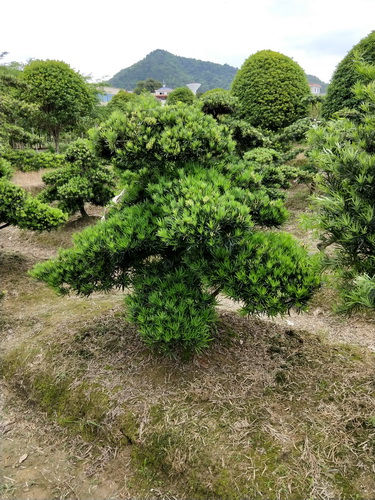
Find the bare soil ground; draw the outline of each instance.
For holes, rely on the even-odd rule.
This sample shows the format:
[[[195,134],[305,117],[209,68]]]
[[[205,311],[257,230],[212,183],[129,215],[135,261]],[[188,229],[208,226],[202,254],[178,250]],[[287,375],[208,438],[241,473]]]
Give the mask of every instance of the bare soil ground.
[[[220,308],[221,319],[218,337],[211,352],[185,365],[152,357],[140,342],[134,330],[123,322],[122,293],[98,294],[89,298],[57,297],[43,285],[32,281],[26,273],[36,262],[53,257],[59,247],[70,246],[72,234],[101,217],[102,209],[89,207],[89,219],[72,218],[66,227],[53,233],[39,234],[8,227],[0,233],[0,289],[6,290],[0,320],[1,350],[13,375],[3,384],[0,432],[2,465],[0,480],[0,499],[72,499],[189,498],[189,491],[199,492],[201,498],[243,498],[244,491],[252,498],[289,498],[303,498],[307,490],[311,499],[357,498],[370,499],[375,498],[374,435],[371,427],[375,413],[373,357],[368,353],[375,350],[375,317],[357,316],[348,320],[335,316],[330,309],[335,295],[326,288],[317,295],[307,313],[273,320],[242,318],[233,313],[240,306],[222,297]],[[298,217],[306,210],[306,190],[297,187],[291,191],[288,203],[292,212],[287,228],[313,250],[316,244],[312,233],[305,233],[297,224]],[[36,193],[40,187],[39,173],[17,175],[15,181]],[[43,384],[51,378],[58,391],[47,400]],[[88,401],[83,416],[83,403],[74,399],[75,391]],[[97,413],[102,404],[106,407],[106,414]],[[356,345],[358,350],[353,349],[336,343]],[[355,478],[349,485],[344,473]],[[314,353],[320,353],[321,361],[314,359]],[[60,397],[67,386],[66,399]]]

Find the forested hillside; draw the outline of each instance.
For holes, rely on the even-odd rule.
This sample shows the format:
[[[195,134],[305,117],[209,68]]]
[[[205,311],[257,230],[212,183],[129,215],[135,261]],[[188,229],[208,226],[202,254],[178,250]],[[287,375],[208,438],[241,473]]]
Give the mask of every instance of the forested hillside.
[[[188,83],[197,82],[201,83],[200,91],[204,92],[210,89],[217,88],[229,89],[237,69],[227,64],[223,65],[174,55],[164,50],[159,49],[150,53],[142,60],[127,68],[121,70],[108,82],[113,86],[130,90],[134,89],[138,81],[148,78],[152,78],[164,82],[169,87],[174,88],[186,85]]]
[[[166,86],[173,88],[184,86],[188,83],[196,82],[201,83],[200,92],[204,92],[211,89],[217,88],[221,88],[229,90],[234,77],[238,69],[227,64],[223,65],[174,55],[167,51],[158,49],[148,54],[144,59],[127,68],[122,69],[109,80],[109,83],[115,87],[132,90],[136,87],[137,82],[149,78],[165,82]],[[311,75],[306,75],[309,83],[319,83],[322,87],[321,92],[326,93],[328,85],[315,76]]]

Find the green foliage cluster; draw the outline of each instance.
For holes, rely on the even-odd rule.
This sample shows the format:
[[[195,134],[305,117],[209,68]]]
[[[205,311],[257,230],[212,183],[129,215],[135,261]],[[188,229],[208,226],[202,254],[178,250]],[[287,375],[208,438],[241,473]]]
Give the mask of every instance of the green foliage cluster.
[[[128,104],[138,98],[137,94],[128,92],[121,90],[116,94],[114,95],[109,103],[105,107],[106,112],[108,114],[116,110],[120,110],[126,111]]]
[[[24,80],[28,85],[28,97],[29,101],[38,105],[38,110],[35,118],[37,126],[43,131],[51,135],[55,142],[56,153],[58,152],[60,136],[62,131],[74,130],[92,112],[97,101],[96,89],[88,84],[80,74],[71,69],[69,65],[61,61],[49,60],[34,60],[25,67],[22,76]]]
[[[358,77],[364,79],[368,83],[357,83],[354,89],[355,94],[363,103],[360,109],[360,118],[357,114],[355,121],[348,118],[341,118],[329,122],[323,127],[312,131],[310,138],[313,154],[312,158],[321,170],[321,174],[318,178],[319,195],[315,200],[318,210],[318,226],[321,230],[322,248],[333,244],[335,249],[334,257],[327,258],[327,265],[336,270],[340,280],[340,288],[343,298],[342,311],[348,313],[358,308],[366,307],[375,310],[375,135],[375,65],[363,64],[357,65]]]
[[[231,139],[227,127],[216,124],[212,117],[204,115],[199,109],[180,103],[172,108],[158,106],[153,109],[135,106],[130,108],[127,114],[115,113],[104,123],[99,127],[90,131],[90,136],[99,157],[113,161],[114,166],[121,171],[126,171],[126,181],[129,182],[134,177],[133,188],[156,180],[158,176],[170,168],[175,169],[176,165],[198,161],[204,164],[233,151],[235,144]],[[133,176],[137,171],[137,177]]]
[[[9,161],[13,167],[24,172],[35,171],[42,169],[62,167],[65,161],[65,156],[61,154],[56,154],[48,152],[39,152],[32,149],[7,149],[2,154],[3,158]]]
[[[131,287],[132,292],[127,301],[130,318],[135,322],[144,341],[153,348],[169,355],[190,355],[208,346],[214,334],[216,297],[221,292],[234,299],[244,301],[244,313],[263,312],[270,315],[288,312],[293,306],[302,309],[318,284],[315,268],[305,249],[285,233],[269,231],[285,221],[286,211],[280,199],[270,199],[262,184],[262,176],[244,164],[230,162],[234,146],[228,129],[195,107],[179,104],[172,108],[138,109],[129,110],[126,114],[114,113],[109,120],[91,133],[93,144],[100,157],[112,160],[126,187],[122,202],[111,210],[106,220],[76,236],[74,247],[60,252],[57,259],[36,266],[32,275],[45,281],[60,293],[67,293],[72,290],[85,296],[97,291]]]
[[[285,55],[268,50],[264,50],[251,55],[244,63],[233,80],[232,89],[233,94],[238,98],[244,118],[249,121],[252,126],[277,131],[291,124],[297,120],[307,115],[307,103],[302,99],[311,94],[306,77],[301,67],[294,61]]]
[[[199,102],[200,102],[202,111],[206,114],[210,114],[212,116],[216,119],[223,115],[229,115],[233,114],[236,110],[237,106],[237,100],[228,90],[220,89],[214,89],[206,92],[200,97]]]
[[[337,66],[328,89],[326,97],[323,104],[322,113],[324,118],[331,118],[333,114],[345,108],[359,110],[361,103],[353,91],[353,86],[360,77],[355,67],[355,63],[358,56],[362,57],[367,63],[375,64],[375,31],[372,31],[370,34],[361,40],[352,48],[341,62]]]
[[[131,90],[135,88],[138,82],[150,77],[159,81],[164,81],[172,88],[183,86],[191,82],[198,82],[202,84],[200,89],[204,92],[211,89],[220,88],[229,89],[231,83],[237,71],[237,69],[226,64],[224,65],[174,55],[164,50],[157,49],[149,54],[142,60],[127,68],[121,70],[110,79],[109,83],[115,87]]]
[[[172,105],[177,103],[180,102],[187,104],[193,104],[196,99],[196,98],[193,92],[187,87],[179,87],[175,89],[168,95],[167,100],[167,104]]]
[[[156,89],[160,88],[162,86],[162,82],[158,80],[156,80],[152,78],[147,78],[144,80],[138,81],[137,84],[134,89],[134,93],[136,94],[140,94],[144,92],[154,93]]]
[[[0,179],[0,197],[1,201],[0,210],[0,228],[9,225],[15,225],[23,229],[40,230],[50,230],[56,228],[62,224],[67,220],[67,216],[58,209],[52,208],[29,195],[26,191],[6,180]]]
[[[101,206],[105,206],[110,200],[114,194],[115,181],[113,172],[106,167],[102,165],[91,151],[87,141],[82,140],[78,140],[71,144],[66,153],[64,166],[51,172],[45,174],[42,179],[47,186],[40,195],[40,199],[47,202],[58,201],[58,207],[63,211],[69,213],[80,211],[83,216],[87,215],[84,206],[86,202]]]
[[[11,176],[13,171],[12,167],[9,161],[2,157],[0,157],[0,179],[10,179]]]
[[[255,174],[260,174],[262,179],[262,184],[270,198],[280,198],[285,199],[285,193],[279,191],[290,187],[290,180],[298,178],[299,173],[299,169],[285,163],[285,157],[281,152],[271,148],[254,148],[254,149],[245,153],[242,160],[247,164],[247,168],[251,168]]]
[[[8,65],[0,65],[0,140],[5,144],[15,145],[18,144],[24,144],[33,145],[39,141],[35,134],[31,132],[30,126],[31,120],[37,108],[34,104],[27,103],[24,96],[27,92],[27,85],[20,79],[20,71]],[[0,54],[0,60],[1,58],[3,54]]]

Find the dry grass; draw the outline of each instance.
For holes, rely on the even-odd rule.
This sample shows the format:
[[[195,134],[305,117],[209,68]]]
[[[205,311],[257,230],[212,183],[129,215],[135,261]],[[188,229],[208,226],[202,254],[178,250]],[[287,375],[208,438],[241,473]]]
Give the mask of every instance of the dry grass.
[[[318,332],[333,321],[324,305],[330,299],[328,294],[313,307],[322,314],[305,316],[305,325],[312,325],[313,334],[298,327],[296,317],[289,318],[295,325],[258,319],[241,318],[234,312],[221,311],[217,336],[210,350],[187,363],[162,359],[151,355],[140,341],[135,329],[123,319],[122,294],[96,294],[89,298],[57,297],[43,285],[34,282],[25,274],[35,261],[52,256],[58,246],[69,246],[72,234],[86,221],[75,219],[64,231],[48,234],[31,234],[10,228],[0,256],[0,287],[6,289],[1,320],[3,376],[9,389],[7,417],[17,421],[16,429],[6,434],[5,449],[10,464],[3,472],[8,479],[0,483],[1,498],[122,499],[129,498],[162,499],[216,498],[234,500],[243,498],[292,499],[373,499],[375,490],[374,458],[375,438],[374,357],[365,347],[328,344]],[[374,322],[356,318],[351,327],[363,324],[369,330]],[[26,449],[30,456],[22,466],[13,467]],[[296,191],[294,204],[303,209],[302,194]]]

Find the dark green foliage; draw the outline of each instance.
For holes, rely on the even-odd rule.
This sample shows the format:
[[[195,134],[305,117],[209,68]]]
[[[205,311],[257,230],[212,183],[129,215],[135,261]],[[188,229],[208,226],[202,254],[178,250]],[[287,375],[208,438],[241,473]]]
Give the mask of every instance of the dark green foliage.
[[[315,124],[314,120],[310,118],[305,117],[298,120],[281,130],[276,134],[272,138],[273,144],[277,145],[278,149],[284,150],[289,150],[293,143],[305,143],[307,140],[307,135],[309,131]]]
[[[250,122],[253,126],[276,131],[286,127],[295,121],[307,115],[307,104],[303,101],[304,97],[311,95],[305,74],[300,66],[290,58],[277,52],[265,50],[250,56],[244,63],[234,79],[232,86],[232,92],[239,100],[244,118]]]
[[[360,102],[356,97],[353,91],[353,86],[360,77],[355,68],[356,53],[369,63],[375,64],[375,31],[372,31],[368,36],[364,38],[350,50],[343,60],[337,66],[328,89],[327,95],[323,104],[322,113],[324,118],[331,118],[334,113],[339,111],[344,108],[359,110]]]
[[[23,229],[42,230],[48,230],[56,228],[65,222],[68,218],[59,209],[52,208],[27,194],[25,190],[5,180],[0,179],[0,197],[1,201],[0,208],[0,224],[6,225],[15,225]]]
[[[39,196],[44,201],[51,202],[57,200],[59,208],[65,212],[70,213],[80,211],[82,215],[86,215],[84,207],[86,202],[101,206],[105,206],[113,196],[115,183],[113,173],[106,167],[102,165],[90,150],[89,146],[85,140],[79,140],[71,144],[66,153],[65,158],[65,165],[61,168],[55,170],[44,175],[43,180],[47,187]]]
[[[12,166],[17,169],[26,172],[49,168],[57,168],[63,166],[65,160],[65,156],[61,154],[56,154],[48,152],[38,152],[32,149],[8,149],[3,152],[2,156],[11,163]]]
[[[85,296],[97,291],[131,287],[132,292],[128,302],[130,318],[137,324],[141,336],[150,347],[170,355],[190,355],[207,347],[214,335],[215,298],[220,291],[237,300],[244,300],[244,312],[264,312],[271,315],[287,311],[294,306],[303,308],[318,282],[315,271],[305,250],[288,235],[261,231],[260,226],[271,228],[279,225],[286,219],[286,211],[280,199],[270,199],[262,183],[262,176],[243,163],[231,163],[228,158],[234,146],[228,130],[195,107],[181,104],[172,108],[136,109],[125,114],[113,114],[107,122],[91,133],[94,146],[101,157],[112,159],[126,186],[126,192],[120,204],[111,210],[106,220],[76,236],[74,247],[60,252],[57,259],[35,266],[32,275],[45,281],[61,294],[72,290]]]
[[[144,92],[154,93],[156,89],[160,88],[162,86],[162,82],[158,80],[156,80],[152,78],[148,78],[144,80],[142,80],[137,82],[137,84],[134,89],[134,93],[136,94],[140,94]]]
[[[56,150],[58,152],[61,131],[67,131],[76,129],[84,118],[90,115],[97,101],[96,89],[88,84],[80,74],[71,69],[69,65],[60,61],[48,60],[44,61],[34,60],[27,65],[23,72],[23,77],[28,85],[28,97],[30,101],[38,105],[38,111],[36,115],[36,122],[40,130],[49,134],[54,138]]]
[[[256,148],[244,154],[243,159],[246,163],[248,168],[251,168],[256,174],[260,174],[262,178],[262,185],[267,189],[267,193],[270,197],[283,198],[286,196],[278,190],[281,188],[286,188],[290,187],[290,180],[297,178],[299,172],[297,168],[284,163],[284,156],[282,153],[271,148]]]
[[[375,291],[374,283],[375,275],[375,126],[375,66],[362,65],[358,69],[362,78],[372,75],[368,84],[356,83],[355,93],[364,103],[360,109],[361,119],[356,114],[355,121],[345,118],[328,122],[323,128],[312,131],[310,140],[313,150],[313,159],[322,172],[317,181],[321,193],[315,200],[319,212],[318,223],[322,238],[321,249],[333,243],[335,250],[334,256],[327,259],[327,264],[335,269],[340,279],[340,287],[344,301],[341,310],[348,312],[365,306],[373,308]],[[359,298],[363,292],[367,294],[361,302]]]
[[[164,50],[155,50],[149,54],[142,60],[127,68],[121,70],[110,79],[109,83],[115,87],[131,90],[134,89],[139,81],[150,77],[157,80],[166,82],[166,84],[172,88],[180,87],[192,82],[197,82],[201,83],[200,91],[204,92],[211,89],[218,88],[229,89],[231,83],[237,71],[237,69],[226,64],[224,65],[187,58],[174,55]]]
[[[246,120],[237,118],[236,116],[230,115],[226,115],[222,117],[221,122],[228,126],[231,132],[232,136],[236,143],[236,151],[241,157],[245,152],[258,147],[271,147],[272,143],[270,138],[261,131],[253,126]]]
[[[216,119],[223,115],[230,115],[234,113],[236,109],[237,105],[237,100],[229,91],[222,89],[214,89],[208,91],[201,96],[199,100],[202,110],[205,114],[209,114]]]
[[[189,88],[185,87],[179,87],[175,89],[168,95],[167,99],[167,103],[170,105],[177,104],[175,103],[181,102],[187,104],[193,104],[196,99],[195,95],[194,94]]]

